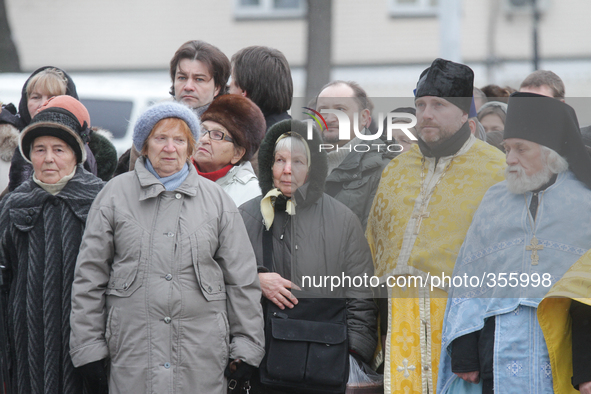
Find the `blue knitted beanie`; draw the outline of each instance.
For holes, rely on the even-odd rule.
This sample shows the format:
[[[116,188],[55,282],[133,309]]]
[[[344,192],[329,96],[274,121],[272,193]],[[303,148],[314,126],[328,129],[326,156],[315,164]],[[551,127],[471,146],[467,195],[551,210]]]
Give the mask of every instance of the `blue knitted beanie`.
[[[167,118],[178,118],[184,121],[189,127],[195,139],[199,141],[200,135],[200,123],[198,118],[191,109],[181,104],[174,102],[162,102],[154,105],[148,108],[138,119],[134,128],[133,139],[133,143],[136,149],[141,152],[145,142],[156,124],[161,120]]]

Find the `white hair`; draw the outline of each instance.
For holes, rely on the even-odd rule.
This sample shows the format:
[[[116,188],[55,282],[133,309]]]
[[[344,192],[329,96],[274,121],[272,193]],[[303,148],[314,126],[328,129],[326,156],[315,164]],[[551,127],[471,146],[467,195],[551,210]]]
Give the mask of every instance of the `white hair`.
[[[273,154],[274,155],[281,150],[287,150],[291,151],[292,147],[302,153],[306,154],[306,147],[304,146],[304,142],[296,138],[290,136],[280,139],[275,146]]]
[[[291,136],[287,136],[278,140],[274,148],[273,157],[275,157],[276,153],[281,150],[287,150],[293,153],[294,152],[301,153],[306,159],[306,163],[309,171],[311,163],[311,158],[310,154],[309,149],[304,140],[299,138],[295,138]]]
[[[545,165],[552,174],[558,174],[564,172],[568,169],[568,163],[566,159],[558,154],[557,152],[545,146],[541,145],[542,152],[546,154],[543,155],[544,159]]]

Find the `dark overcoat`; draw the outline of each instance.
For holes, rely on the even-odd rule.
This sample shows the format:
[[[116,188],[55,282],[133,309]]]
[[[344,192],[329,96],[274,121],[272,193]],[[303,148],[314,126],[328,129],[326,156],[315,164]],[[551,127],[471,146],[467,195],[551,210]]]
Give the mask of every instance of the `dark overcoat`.
[[[11,393],[49,393],[83,393],[82,380],[73,367],[69,353],[71,290],[75,265],[90,206],[105,183],[79,166],[74,176],[57,195],[53,196],[38,185],[31,178],[3,199],[0,217],[0,260],[6,268],[3,273],[4,283],[2,290],[8,336],[12,387]]]

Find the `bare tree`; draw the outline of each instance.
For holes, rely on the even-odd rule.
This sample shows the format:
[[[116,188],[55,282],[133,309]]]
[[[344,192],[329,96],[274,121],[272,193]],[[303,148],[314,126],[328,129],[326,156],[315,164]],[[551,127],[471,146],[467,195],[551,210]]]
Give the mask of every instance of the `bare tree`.
[[[19,72],[21,71],[19,58],[16,46],[13,41],[9,24],[6,6],[6,0],[0,0],[0,72]]]
[[[308,0],[308,10],[307,14],[308,26],[308,38],[306,76],[306,96],[309,100],[317,94],[321,87],[330,81],[331,61],[331,30],[332,0]]]

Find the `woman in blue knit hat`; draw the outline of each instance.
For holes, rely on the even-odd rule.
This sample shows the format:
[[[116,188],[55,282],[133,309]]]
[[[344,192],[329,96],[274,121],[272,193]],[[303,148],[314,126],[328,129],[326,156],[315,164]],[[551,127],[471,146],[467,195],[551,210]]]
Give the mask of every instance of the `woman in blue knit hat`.
[[[263,325],[260,302],[261,292],[256,271],[256,261],[243,222],[231,198],[218,186],[199,176],[189,161],[200,133],[199,121],[192,111],[178,103],[167,102],[150,107],[135,124],[133,143],[142,156],[137,159],[134,170],[117,177],[108,183],[91,208],[78,259],[72,293],[71,336],[71,354],[74,365],[87,371],[87,376],[108,380],[109,393],[226,393],[225,368],[239,374],[259,364],[264,352]]]

